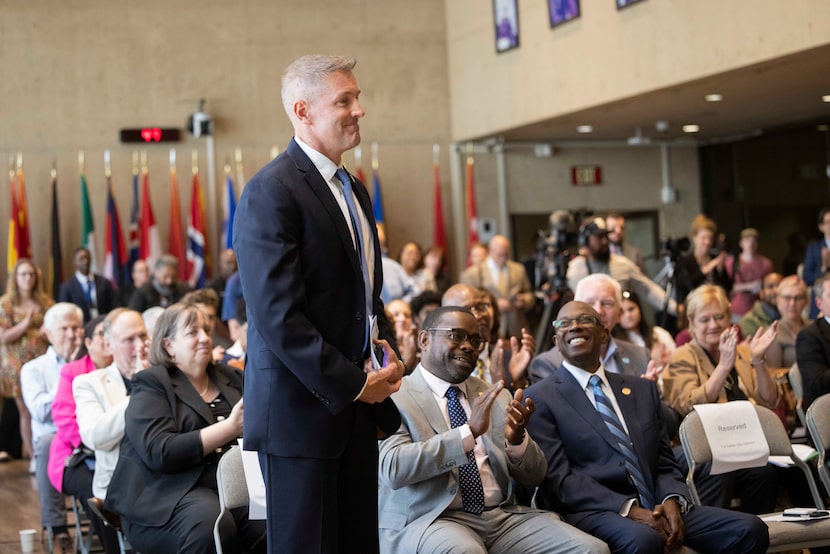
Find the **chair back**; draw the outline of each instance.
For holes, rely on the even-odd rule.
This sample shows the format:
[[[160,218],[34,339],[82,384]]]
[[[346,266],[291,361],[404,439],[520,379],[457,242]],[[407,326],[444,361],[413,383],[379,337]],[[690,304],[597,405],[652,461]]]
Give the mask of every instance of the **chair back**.
[[[809,407],[806,414],[806,425],[815,447],[819,454],[818,463],[818,473],[826,491],[830,494],[830,470],[827,465],[827,452],[830,447],[830,394],[825,394],[816,399]]]
[[[246,506],[249,501],[248,491],[243,468],[241,453],[241,449],[237,446],[232,446],[220,459],[217,468],[217,482],[220,507],[230,509]]]
[[[700,499],[694,481],[694,473],[697,466],[712,461],[712,454],[699,414],[693,409],[684,419],[681,424],[679,433],[682,447],[689,466],[689,471],[686,477],[686,482],[692,496],[692,500],[695,505],[700,505]],[[757,414],[772,456],[789,456],[804,474],[817,508],[824,509],[824,505],[809,467],[800,459],[794,455],[791,442],[781,420],[773,411],[761,406],[754,405]]]
[[[791,388],[796,398],[796,412],[801,426],[806,427],[806,416],[803,407],[803,383],[799,368],[797,363],[794,363],[791,367],[788,373],[788,377]]]

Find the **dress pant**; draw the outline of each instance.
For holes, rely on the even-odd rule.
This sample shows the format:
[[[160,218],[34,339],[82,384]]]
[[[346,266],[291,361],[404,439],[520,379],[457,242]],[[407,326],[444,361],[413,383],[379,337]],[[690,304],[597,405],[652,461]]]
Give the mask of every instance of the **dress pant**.
[[[41,510],[41,522],[44,527],[65,527],[67,522],[66,513],[66,500],[64,495],[55,489],[48,477],[47,469],[49,458],[50,446],[55,433],[48,433],[37,438],[34,443],[35,457],[35,474]]]
[[[62,487],[65,494],[74,496],[79,499],[95,533],[99,538],[106,554],[118,554],[120,550],[117,533],[113,528],[106,525],[95,513],[88,509],[88,501],[92,496],[92,482],[94,473],[84,461],[72,467],[66,467],[63,474]]]

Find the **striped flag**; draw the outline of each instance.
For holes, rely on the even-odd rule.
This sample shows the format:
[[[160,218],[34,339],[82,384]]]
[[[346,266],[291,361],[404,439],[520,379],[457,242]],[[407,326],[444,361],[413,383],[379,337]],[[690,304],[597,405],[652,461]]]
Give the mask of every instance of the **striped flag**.
[[[23,257],[20,252],[20,243],[19,214],[17,196],[17,187],[14,169],[10,169],[9,174],[10,207],[7,258],[7,270],[9,275],[11,275],[19,258]]]
[[[51,293],[53,298],[58,298],[59,288],[64,279],[61,242],[61,236],[59,220],[57,189],[57,181],[56,172],[53,167],[52,174],[52,191],[51,214],[50,220],[51,224],[50,235],[51,233],[51,244],[48,275],[49,283],[47,290]]]
[[[226,194],[224,198],[223,209],[222,247],[228,249],[232,249],[233,245],[232,241],[233,237],[233,221],[235,216],[236,204],[236,199],[233,180],[228,172],[226,175]]]
[[[155,269],[156,261],[161,257],[162,253],[160,239],[154,216],[153,209],[151,203],[149,187],[149,172],[144,169],[142,181],[142,192],[140,222],[139,257],[146,261],[151,271]]]
[[[379,175],[377,170],[373,170],[373,194],[372,199],[373,213],[376,224],[379,228],[385,231],[383,205],[381,192]]]
[[[140,208],[139,199],[139,174],[136,169],[133,173],[132,186],[132,200],[130,210],[130,218],[128,232],[128,242],[127,246],[128,250],[128,270],[125,276],[125,283],[132,284],[132,279],[131,272],[133,264],[140,258],[139,254],[140,236],[139,212]]]
[[[125,284],[128,271],[126,265],[127,254],[119,217],[113,193],[111,177],[107,177],[107,205],[105,239],[105,251],[103,275],[111,281],[117,289]]]
[[[479,241],[478,228],[478,223],[475,192],[474,167],[474,160],[471,153],[467,156],[466,167],[466,207],[468,227],[468,233],[467,250],[469,251],[471,246]],[[468,259],[468,264],[471,262]]]
[[[24,174],[22,166],[22,155],[19,153],[17,167],[17,184],[18,188],[17,192],[18,210],[19,248],[19,256],[30,259],[32,258],[30,234],[28,222],[28,210]]]
[[[171,192],[170,209],[169,245],[168,252],[179,260],[178,279],[182,281],[187,280],[187,268],[184,262],[186,255],[180,208],[179,192],[178,188],[176,171],[171,166],[170,177],[170,188]]]
[[[91,260],[91,269],[94,273],[99,271],[98,265],[97,250],[95,246],[95,234],[93,214],[90,202],[87,180],[83,172],[80,177],[81,189],[82,226],[81,233],[81,245],[89,251]]]
[[[195,288],[205,288],[207,277],[206,258],[205,254],[207,249],[206,232],[206,220],[204,204],[202,197],[198,171],[193,171],[191,206],[188,220],[187,235],[187,252],[188,280],[190,285]]]

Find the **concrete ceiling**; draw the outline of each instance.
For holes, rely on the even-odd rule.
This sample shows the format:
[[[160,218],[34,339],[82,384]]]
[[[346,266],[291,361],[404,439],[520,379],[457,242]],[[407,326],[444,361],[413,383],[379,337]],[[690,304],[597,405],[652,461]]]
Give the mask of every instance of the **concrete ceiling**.
[[[506,141],[530,141],[534,142],[624,140],[633,135],[640,127],[642,135],[655,141],[676,140],[709,143],[733,140],[745,136],[752,136],[775,129],[792,126],[807,126],[830,122],[830,103],[822,102],[822,96],[830,94],[830,45],[690,82],[513,129],[500,134]],[[697,124],[701,129],[695,134],[683,133],[682,125]],[[724,99],[719,102],[708,102],[703,98],[709,93],[720,93]],[[590,135],[576,132],[577,126],[588,124],[595,129]],[[654,126],[658,120],[668,122],[668,129],[661,132]]]

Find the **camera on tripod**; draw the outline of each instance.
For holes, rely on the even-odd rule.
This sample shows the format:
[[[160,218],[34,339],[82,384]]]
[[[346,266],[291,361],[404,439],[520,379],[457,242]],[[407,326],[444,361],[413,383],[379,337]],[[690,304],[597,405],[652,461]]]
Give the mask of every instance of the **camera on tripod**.
[[[677,238],[668,237],[668,238],[661,240],[660,247],[661,255],[675,261],[689,250],[691,244],[689,239],[687,237]]]
[[[537,290],[545,289],[548,296],[567,289],[566,274],[571,251],[577,245],[577,231],[574,216],[568,210],[556,210],[549,215],[549,228],[537,230],[535,281]]]

